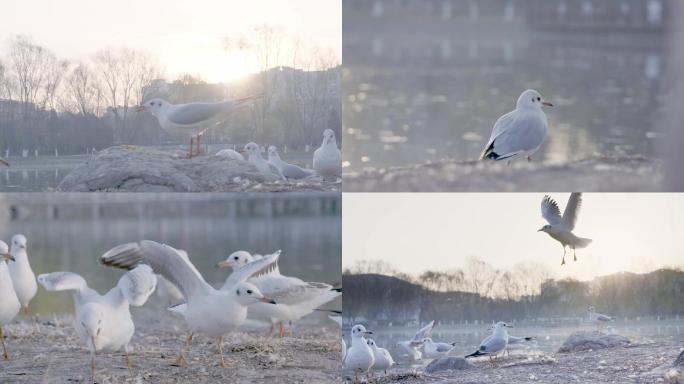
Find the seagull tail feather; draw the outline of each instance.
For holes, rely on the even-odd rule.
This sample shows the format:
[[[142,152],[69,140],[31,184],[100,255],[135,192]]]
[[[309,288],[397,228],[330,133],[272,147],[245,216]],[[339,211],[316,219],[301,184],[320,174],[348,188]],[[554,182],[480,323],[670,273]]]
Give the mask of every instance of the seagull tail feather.
[[[579,238],[578,244],[574,247],[577,248],[584,248],[588,246],[592,241],[592,239],[584,238]]]

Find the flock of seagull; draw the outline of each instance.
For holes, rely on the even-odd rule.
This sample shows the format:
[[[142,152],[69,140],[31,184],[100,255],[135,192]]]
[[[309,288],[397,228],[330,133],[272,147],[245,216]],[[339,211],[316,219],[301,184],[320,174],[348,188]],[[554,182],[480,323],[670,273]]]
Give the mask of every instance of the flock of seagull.
[[[359,382],[359,374],[366,374],[366,380],[370,380],[372,370],[388,372],[386,371],[396,364],[389,351],[378,346],[375,340],[366,337],[374,333],[366,329],[364,325],[358,324],[351,328],[351,345],[348,349],[343,338],[342,341],[342,357],[345,368],[353,370],[355,375],[354,381]],[[436,322],[433,320],[425,326],[417,331],[410,340],[397,342],[397,344],[412,363],[424,359],[436,359],[449,356],[456,356],[456,343],[434,342],[430,334]],[[488,330],[493,332],[483,339],[474,352],[464,356],[464,358],[470,358],[486,356],[492,361],[500,355],[510,354],[510,348],[522,347],[527,343],[532,342],[537,338],[530,336],[523,337],[510,335],[507,330],[515,327],[512,324],[500,321],[491,326]],[[594,306],[590,306],[587,311],[589,321],[597,327],[597,332],[601,333],[601,327],[614,320],[612,317],[597,313]]]
[[[4,359],[10,359],[2,328],[10,323],[22,308],[27,316],[29,303],[36,293],[39,283],[48,291],[68,291],[74,300],[74,327],[79,338],[91,354],[91,374],[94,382],[96,370],[96,354],[124,351],[126,366],[131,370],[130,343],[136,328],[130,312],[130,306],[143,306],[160,282],[175,288],[177,304],[168,309],[183,316],[188,329],[188,337],[174,365],[182,366],[188,363],[185,357],[194,334],[200,333],[218,340],[221,367],[227,366],[223,351],[223,335],[237,330],[248,318],[272,323],[268,337],[274,336],[276,324],[280,324],[280,336],[284,336],[284,322],[289,323],[291,332],[293,322],[311,313],[341,295],[341,290],[325,283],[309,282],[281,274],[278,265],[280,251],[267,255],[253,255],[246,251],[237,251],[218,263],[218,267],[234,269],[218,290],[207,283],[184,251],[164,244],[147,240],[122,244],[111,249],[98,258],[102,265],[126,270],[116,285],[103,295],[88,287],[84,278],[72,272],[50,272],[35,276],[28,261],[26,237],[19,234],[12,237],[11,247],[0,240],[0,338],[2,342]]]

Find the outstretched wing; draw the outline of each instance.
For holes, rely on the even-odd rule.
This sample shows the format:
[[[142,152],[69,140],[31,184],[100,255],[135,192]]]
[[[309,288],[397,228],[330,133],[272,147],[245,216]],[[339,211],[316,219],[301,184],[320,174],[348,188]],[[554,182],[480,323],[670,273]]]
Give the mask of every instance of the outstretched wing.
[[[433,320],[424,327],[417,331],[416,333],[411,340],[412,344],[414,342],[418,342],[422,343],[422,340],[428,337],[431,337],[431,332],[434,325],[434,320]]]
[[[581,206],[582,202],[582,198],[581,193],[573,192],[570,196],[562,217],[562,223],[565,228],[571,231],[574,229]]]
[[[543,218],[546,219],[549,224],[554,225],[561,223],[562,219],[560,215],[560,210],[555,200],[553,200],[550,196],[546,195],[543,199],[541,205],[541,210]]]
[[[226,290],[232,288],[236,283],[243,282],[252,277],[270,273],[272,269],[277,268],[277,261],[280,255],[280,251],[275,253],[253,261],[245,265],[232,273],[225,282],[221,289],[222,290]]]
[[[150,266],[141,264],[121,277],[117,285],[130,304],[134,306],[142,306],[153,292],[157,284],[157,278]]]
[[[63,291],[72,290],[79,291],[87,287],[86,281],[78,274],[70,272],[54,272],[50,273],[42,274],[37,277],[37,281],[48,291]]]
[[[175,248],[149,240],[145,240],[138,242],[122,244],[113,248],[100,257],[100,262],[104,265],[117,268],[132,269],[140,263],[149,265],[155,272],[160,274],[178,287],[188,301],[197,296],[203,296],[214,290],[206,282],[189,260],[185,258]]]

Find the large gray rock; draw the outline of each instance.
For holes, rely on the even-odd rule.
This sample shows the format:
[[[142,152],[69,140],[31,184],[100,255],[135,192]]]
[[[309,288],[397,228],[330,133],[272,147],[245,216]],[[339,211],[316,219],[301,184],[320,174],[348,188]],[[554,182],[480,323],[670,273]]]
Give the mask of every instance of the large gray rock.
[[[265,182],[263,177],[254,166],[247,162],[214,155],[200,156],[188,160],[181,152],[134,146],[117,146],[104,149],[84,164],[77,167],[64,178],[57,189],[66,192],[107,192],[111,191],[128,192],[215,192],[238,191],[330,191],[339,190],[339,182],[327,182],[317,178],[308,179],[303,181],[289,181]]]
[[[682,351],[679,355],[675,361],[673,365],[682,369],[684,369],[684,351]]]
[[[468,361],[464,358],[460,357],[443,357],[434,360],[427,365],[425,369],[425,373],[432,373],[440,371],[449,370],[462,370],[471,368],[473,365]]]
[[[626,345],[630,343],[629,339],[623,336],[614,334],[603,334],[595,332],[582,331],[574,333],[568,337],[559,349],[558,353],[564,353],[582,351],[592,349],[596,349],[611,348]]]

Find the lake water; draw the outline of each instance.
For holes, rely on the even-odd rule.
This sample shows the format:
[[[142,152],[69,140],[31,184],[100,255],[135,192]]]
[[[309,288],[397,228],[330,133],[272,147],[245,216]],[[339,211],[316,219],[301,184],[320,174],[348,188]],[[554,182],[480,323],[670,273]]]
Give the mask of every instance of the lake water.
[[[243,249],[256,253],[270,253],[279,249],[283,250],[279,264],[281,273],[298,277],[304,280],[339,283],[341,270],[341,227],[339,195],[333,194],[304,194],[307,196],[247,194],[46,194],[21,195],[15,194],[0,194],[0,238],[8,243],[13,234],[20,233],[27,236],[29,258],[35,274],[56,271],[71,271],[82,275],[93,289],[104,292],[116,284],[123,272],[98,265],[97,258],[112,247],[122,243],[146,239],[162,242],[188,251],[192,261],[210,284],[220,285],[231,272],[215,268],[215,264],[236,250]],[[41,287],[31,303],[31,311],[43,314],[72,311],[71,297],[63,293],[48,293]],[[340,310],[341,301],[328,304],[329,308]]]
[[[596,154],[655,156],[659,132],[651,126],[660,101],[666,52],[664,46],[665,35],[659,30],[630,28],[602,29],[567,28],[541,27],[528,8],[540,2],[402,2],[376,1],[372,7],[369,2],[352,1],[344,3],[344,54],[343,99],[345,173],[419,163],[447,158],[465,160],[478,158],[498,117],[512,110],[520,93],[527,88],[538,89],[555,107],[546,109],[551,133],[535,158],[557,163],[580,159]],[[580,2],[568,1],[569,7]]]
[[[619,320],[610,324],[611,328],[603,331],[608,332],[614,332],[627,337],[634,342],[655,341],[684,341],[684,318],[663,320],[659,321],[650,318],[639,321],[634,319],[626,320]],[[522,348],[514,349],[512,353],[538,354],[555,352],[571,333],[581,330],[592,331],[596,329],[593,325],[585,321],[573,325],[540,327],[535,325],[516,324],[509,334],[516,336],[535,337],[534,341],[529,344],[529,348]],[[474,352],[481,341],[491,333],[486,326],[470,326],[436,326],[432,333],[432,339],[437,342],[456,342],[455,353],[459,357]],[[393,327],[372,328],[374,333],[373,337],[380,346],[388,349],[397,362],[407,362],[408,358],[396,344],[400,341],[410,340],[419,328]],[[426,360],[416,363],[416,366],[422,366],[430,362]],[[347,341],[349,341],[349,335],[345,334]]]

